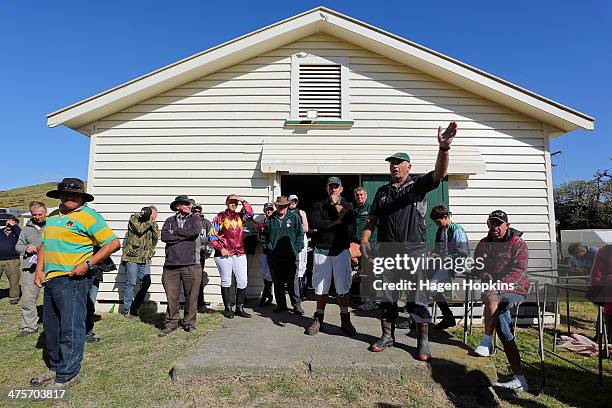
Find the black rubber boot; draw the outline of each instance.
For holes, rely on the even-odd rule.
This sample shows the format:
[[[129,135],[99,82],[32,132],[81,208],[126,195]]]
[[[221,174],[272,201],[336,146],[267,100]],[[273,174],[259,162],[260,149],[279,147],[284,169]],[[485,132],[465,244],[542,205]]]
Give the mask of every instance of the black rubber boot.
[[[245,318],[249,318],[252,316],[244,310],[243,306],[245,302],[245,295],[246,289],[237,289],[236,292],[236,306],[235,315]]]
[[[272,281],[270,281],[264,280],[264,288],[261,295],[259,302],[259,306],[262,307],[266,306],[271,304],[273,299],[272,293]]]
[[[231,319],[235,318],[234,317],[234,313],[231,306],[230,297],[230,287],[221,287],[221,293],[224,306],[224,310],[223,314],[226,318]]]
[[[342,313],[340,314],[341,320],[341,329],[349,336],[355,336],[357,332],[350,320],[350,313]]]
[[[382,335],[380,339],[369,347],[369,350],[375,352],[379,352],[389,347],[393,346],[395,340],[394,336],[395,324],[395,319],[391,319],[386,317],[381,318],[381,323]]]
[[[445,302],[440,302],[436,303],[442,313],[442,319],[439,323],[434,326],[436,329],[443,330],[452,327],[456,326],[456,321],[452,311],[448,305],[448,303],[444,301]]]
[[[429,361],[431,358],[431,353],[428,341],[428,323],[417,323],[417,359],[421,361]]]

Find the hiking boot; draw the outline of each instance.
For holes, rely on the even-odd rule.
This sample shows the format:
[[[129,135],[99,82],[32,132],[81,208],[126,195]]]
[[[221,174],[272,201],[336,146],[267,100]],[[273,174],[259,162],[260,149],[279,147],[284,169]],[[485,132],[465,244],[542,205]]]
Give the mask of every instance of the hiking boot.
[[[382,335],[380,339],[369,347],[369,350],[373,352],[379,352],[389,347],[392,347],[394,342],[394,334],[395,324],[390,319],[382,318],[381,321]]]
[[[295,303],[293,306],[293,312],[297,315],[301,316],[304,315],[304,311],[302,308],[300,303]]]
[[[453,315],[449,316],[443,316],[443,319],[433,327],[437,328],[436,329],[440,330],[444,330],[448,328],[456,326],[456,321]]]
[[[164,337],[168,335],[176,330],[176,328],[163,328],[158,334],[159,337]]]
[[[16,337],[26,337],[37,332],[38,331],[34,331],[20,330]]]
[[[35,376],[30,380],[30,384],[34,386],[40,385],[48,381],[55,379],[56,373],[51,370],[46,371],[46,372],[39,374]]]
[[[321,330],[324,317],[324,314],[315,312],[313,319],[314,319],[312,323],[307,329],[306,333],[309,335],[313,336],[318,334]]]
[[[350,319],[350,313],[341,313],[341,328],[347,335],[351,337],[356,335],[357,333],[355,328],[351,322]]]
[[[67,381],[62,383],[58,382],[54,382],[43,389],[48,390],[64,390],[80,383],[80,374],[74,375],[74,377]],[[38,396],[33,399],[34,402],[40,402],[48,400],[48,396],[42,393]]]
[[[184,330],[187,332],[193,332],[197,330],[196,326],[192,324],[189,324],[184,326]]]
[[[428,340],[428,323],[417,323],[417,359],[421,361],[428,362],[431,358],[431,353]]]

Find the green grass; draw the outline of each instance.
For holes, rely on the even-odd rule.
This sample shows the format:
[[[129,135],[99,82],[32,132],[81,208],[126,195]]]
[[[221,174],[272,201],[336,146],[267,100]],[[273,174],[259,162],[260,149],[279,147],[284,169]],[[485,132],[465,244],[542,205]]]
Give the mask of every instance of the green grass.
[[[164,338],[158,338],[156,325],[164,318],[159,314],[149,314],[146,323],[137,319],[126,319],[119,315],[103,313],[94,330],[102,339],[101,343],[87,344],[81,373],[82,382],[69,391],[69,401],[37,404],[24,402],[11,405],[0,398],[0,406],[117,407],[133,406],[168,407],[212,406],[217,407],[253,406],[276,407],[296,406],[313,407],[479,407],[475,397],[447,393],[438,385],[425,385],[408,377],[384,382],[376,377],[350,374],[314,375],[302,372],[284,376],[211,378],[180,378],[173,382],[168,372],[208,331],[218,329],[221,321],[220,314],[198,315],[198,332],[187,333],[180,330]],[[547,385],[539,396],[520,392],[518,396],[500,393],[502,407],[605,407],[612,394],[596,388],[594,376],[577,371],[568,364],[547,355]],[[34,375],[44,370],[41,343],[37,336],[17,338],[20,314],[19,307],[9,305],[8,298],[0,299],[0,352],[2,357],[0,367],[0,389],[15,388],[29,388],[28,381]],[[517,337],[524,359],[534,363],[538,362],[536,329],[519,328]],[[587,334],[592,325],[594,308],[587,304],[576,304],[572,318],[581,321]],[[500,377],[508,373],[505,356],[501,352],[493,357]],[[565,353],[566,357],[595,369],[598,360]],[[612,390],[612,364],[606,361],[608,390]],[[537,372],[528,368],[527,374],[530,385],[537,385]],[[480,337],[480,331],[476,327],[469,344],[476,345]],[[0,278],[0,290],[8,287],[6,277]]]
[[[23,187],[4,191],[0,191],[0,208],[14,208],[24,210],[29,210],[28,205],[30,201],[42,201],[50,208],[57,207],[59,204],[59,200],[46,197],[46,192],[52,190],[57,186],[57,182],[49,182],[47,183]]]

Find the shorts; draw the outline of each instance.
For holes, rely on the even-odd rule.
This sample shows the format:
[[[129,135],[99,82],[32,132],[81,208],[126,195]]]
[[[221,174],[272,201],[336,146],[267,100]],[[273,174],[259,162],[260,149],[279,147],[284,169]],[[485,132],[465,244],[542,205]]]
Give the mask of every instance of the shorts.
[[[344,295],[348,293],[352,284],[352,278],[351,257],[348,249],[346,249],[336,256],[330,256],[314,252],[314,262],[312,282],[316,295],[327,295],[331,286],[332,278],[334,283],[337,295]]]

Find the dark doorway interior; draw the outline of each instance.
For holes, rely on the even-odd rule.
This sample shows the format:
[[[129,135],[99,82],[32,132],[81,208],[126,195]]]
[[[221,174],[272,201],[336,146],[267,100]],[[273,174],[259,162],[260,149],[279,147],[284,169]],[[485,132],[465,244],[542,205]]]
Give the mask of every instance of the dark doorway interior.
[[[326,189],[326,181],[331,175],[282,175],[281,180],[281,194],[287,196],[294,194],[298,195],[299,201],[298,207],[303,210],[309,213],[314,203],[327,197]],[[359,186],[359,175],[340,175],[344,190],[342,196],[349,201],[353,202],[353,190]]]

